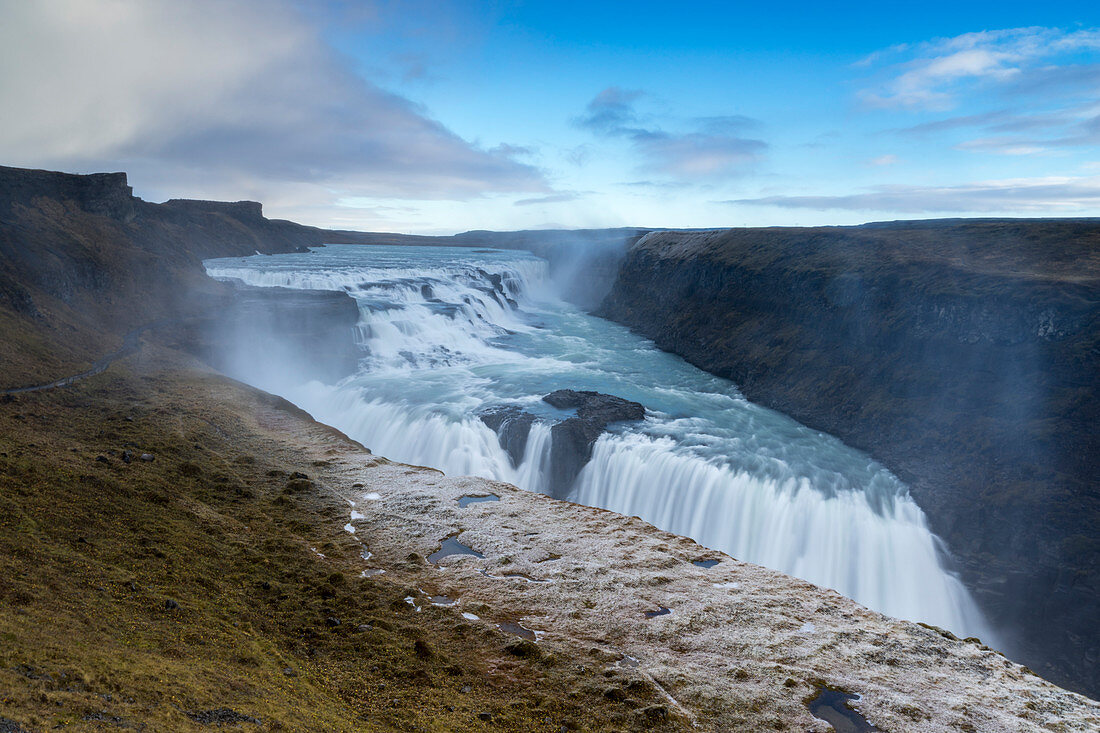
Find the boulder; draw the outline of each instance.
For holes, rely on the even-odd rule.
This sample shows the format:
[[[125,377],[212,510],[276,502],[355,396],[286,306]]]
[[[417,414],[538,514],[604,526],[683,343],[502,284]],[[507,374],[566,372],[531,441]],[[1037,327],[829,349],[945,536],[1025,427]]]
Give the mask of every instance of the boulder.
[[[644,419],[646,409],[639,403],[592,391],[558,390],[543,397],[545,402],[560,409],[576,409],[576,415],[554,425],[551,430],[552,439],[550,477],[550,493],[557,498],[565,498],[577,475],[591,457],[593,444],[611,423]]]
[[[499,406],[487,410],[479,414],[480,419],[497,434],[501,446],[508,454],[514,466],[518,466],[521,462],[525,451],[531,427],[536,417],[515,406]]]

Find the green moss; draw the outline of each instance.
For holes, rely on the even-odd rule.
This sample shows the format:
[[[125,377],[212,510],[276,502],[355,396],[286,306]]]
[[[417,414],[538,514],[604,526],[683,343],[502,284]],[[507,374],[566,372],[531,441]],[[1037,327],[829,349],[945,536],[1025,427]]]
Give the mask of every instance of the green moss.
[[[357,574],[358,546],[340,528],[338,502],[316,489],[285,494],[288,474],[309,472],[306,458],[249,425],[260,402],[256,393],[214,377],[178,373],[134,376],[114,367],[105,374],[63,390],[25,395],[0,406],[0,707],[2,714],[31,728],[97,729],[108,718],[165,731],[201,729],[187,713],[227,709],[262,720],[261,730],[534,730],[574,722],[583,730],[622,729],[632,710],[622,701],[605,698],[593,681],[598,664],[580,658],[573,664],[550,664],[557,656],[506,647],[511,639],[495,631],[475,635],[454,609],[427,607],[418,615],[403,600],[405,589],[382,578],[363,579]],[[122,462],[123,446],[157,455],[154,462]],[[681,720],[657,720],[665,730],[681,729]],[[642,690],[643,703],[658,702],[654,690]],[[644,717],[632,727],[649,730],[655,719]],[[323,561],[308,548],[325,548]],[[568,690],[591,688],[574,699]]]

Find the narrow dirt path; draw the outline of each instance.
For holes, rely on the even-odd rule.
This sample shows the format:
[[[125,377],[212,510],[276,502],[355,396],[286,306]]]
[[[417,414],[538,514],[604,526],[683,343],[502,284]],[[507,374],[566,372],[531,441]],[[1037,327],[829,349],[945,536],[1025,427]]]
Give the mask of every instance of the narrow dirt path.
[[[140,337],[145,332],[154,328],[164,325],[170,321],[163,320],[147,324],[137,328],[125,334],[122,346],[116,351],[107,355],[96,361],[88,370],[44,384],[14,388],[0,390],[0,396],[42,391],[67,386],[83,379],[99,374],[109,367],[112,363],[133,353],[140,349],[141,345]]]

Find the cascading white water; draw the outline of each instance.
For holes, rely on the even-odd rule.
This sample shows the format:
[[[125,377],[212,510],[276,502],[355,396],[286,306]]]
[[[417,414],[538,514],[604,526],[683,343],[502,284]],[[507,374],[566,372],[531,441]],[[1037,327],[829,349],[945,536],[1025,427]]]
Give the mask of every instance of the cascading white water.
[[[793,475],[781,478],[755,476],[677,453],[670,439],[636,434],[602,436],[577,482],[576,501],[642,517],[656,525],[692,537],[701,543],[834,589],[886,613],[954,627],[967,620],[972,609],[959,579],[940,570],[938,550],[920,509],[907,496],[876,508],[862,491],[842,491],[829,496],[813,489],[807,478]]]
[[[364,354],[359,373],[337,385],[262,382],[257,385],[281,394],[390,459],[511,482],[531,490],[547,492],[552,423],[569,415],[542,402],[541,396],[559,388],[589,389],[639,401],[649,409],[644,423],[618,425],[596,442],[592,458],[575,481],[570,499],[637,516],[738,558],[771,567],[837,590],[884,613],[937,624],[962,634],[990,636],[964,586],[943,567],[943,552],[904,485],[885,469],[839,441],[744,400],[732,384],[699,371],[618,326],[587,315],[555,299],[544,261],[525,253],[470,249],[330,246],[308,254],[208,261],[210,275],[254,285],[345,291],[358,301],[361,317],[358,331]],[[537,416],[518,466],[477,413],[500,405],[515,406]]]

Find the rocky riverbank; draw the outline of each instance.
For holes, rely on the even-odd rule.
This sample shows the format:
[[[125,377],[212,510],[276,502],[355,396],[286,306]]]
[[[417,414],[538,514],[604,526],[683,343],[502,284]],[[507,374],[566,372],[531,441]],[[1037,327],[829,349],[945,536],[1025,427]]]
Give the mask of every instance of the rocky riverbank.
[[[1096,536],[1100,502],[1096,498],[1100,372],[1100,222],[1039,220],[1033,221],[908,222],[860,227],[753,229],[649,234],[631,249],[599,314],[630,326],[703,369],[734,380],[749,399],[781,411],[865,450],[901,476],[960,562],[963,576],[994,623],[1012,633],[1012,649],[1048,677],[1096,694],[1100,689],[1100,639],[1093,616],[1100,605],[1100,543]]]

